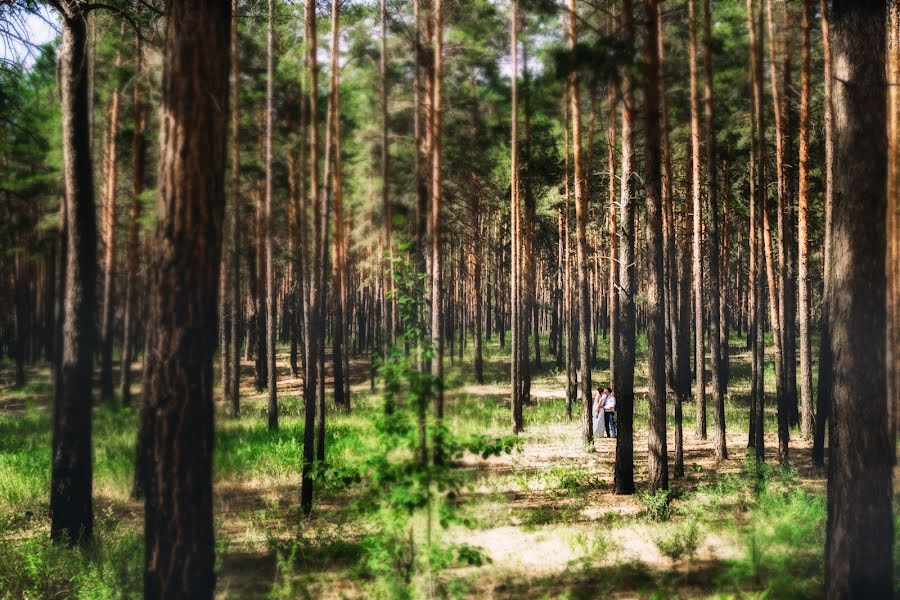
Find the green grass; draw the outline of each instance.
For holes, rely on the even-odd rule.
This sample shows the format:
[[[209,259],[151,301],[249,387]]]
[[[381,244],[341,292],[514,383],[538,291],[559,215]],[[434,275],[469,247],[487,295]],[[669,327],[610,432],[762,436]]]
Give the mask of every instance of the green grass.
[[[463,533],[513,526],[530,535],[563,535],[580,557],[557,575],[507,574],[485,560],[477,548],[449,545],[436,527],[433,549],[447,573],[435,575],[435,592],[442,597],[483,596],[483,581],[493,581],[497,597],[587,598],[609,593],[663,598],[691,594],[813,598],[821,594],[826,504],[818,472],[811,487],[792,470],[745,461],[731,474],[696,468],[688,462],[688,480],[674,480],[664,522],[647,522],[647,510],[663,511],[657,503],[622,497],[621,503],[637,507],[631,511],[612,510],[621,500],[597,500],[596,493],[608,491],[610,483],[588,463],[574,464],[561,460],[542,466],[492,470],[485,466],[463,469],[455,529]],[[218,490],[229,489],[228,513],[216,516],[221,558],[256,552],[270,562],[275,578],[229,592],[230,597],[314,597],[339,582],[368,597],[423,597],[430,587],[419,577],[406,584],[385,572],[377,552],[396,558],[396,538],[369,535],[384,528],[384,515],[358,503],[360,487],[341,478],[366,460],[376,446],[373,423],[380,404],[367,390],[354,393],[352,414],[329,410],[327,430],[328,465],[337,474],[319,484],[313,518],[302,520],[297,509],[303,433],[303,401],[293,393],[280,395],[281,428],[268,432],[263,399],[244,400],[241,419],[228,418],[222,405],[216,420],[214,471]],[[25,409],[0,413],[0,598],[69,598],[112,599],[140,597],[143,542],[140,505],[128,500],[133,475],[136,411],[113,402],[94,409],[94,473],[97,522],[95,543],[74,549],[53,545],[47,540],[51,421],[46,405],[51,393],[46,369],[31,371],[32,379],[21,389],[0,388],[0,399],[25,403]],[[458,437],[501,436],[509,433],[508,350],[499,348],[496,335],[485,347],[487,394],[472,392],[472,343],[468,341],[463,359],[447,360],[446,424]],[[526,443],[561,445],[561,431],[577,432],[577,424],[563,428],[565,400],[541,398],[525,408]],[[650,540],[669,561],[663,568],[623,555],[613,567],[597,567],[603,556],[619,556],[618,542],[601,532],[635,528],[655,528]],[[732,434],[747,430],[749,369],[743,357],[732,365],[732,391],[726,402],[727,428]],[[734,541],[738,557],[694,564],[690,557],[710,534]],[[535,386],[562,388],[562,379],[542,339],[543,367],[535,373]],[[647,398],[640,393],[634,401],[638,435],[646,428]],[[604,382],[609,341],[600,339],[595,381]],[[685,403],[683,428],[689,437],[694,426],[695,410],[691,401]],[[614,503],[587,522],[584,509],[598,502]],[[639,354],[635,384],[646,382],[646,360]],[[766,430],[775,431],[774,401],[768,401]],[[417,519],[414,534],[417,547],[423,547],[424,520]],[[674,427],[673,398],[669,398],[669,425]],[[773,373],[769,364],[766,389],[773,389]],[[258,541],[236,541],[246,533]],[[733,457],[743,456],[742,448],[732,448]],[[710,402],[707,417],[711,428],[713,408]],[[572,408],[577,423],[581,403]],[[744,341],[732,337],[732,347]]]

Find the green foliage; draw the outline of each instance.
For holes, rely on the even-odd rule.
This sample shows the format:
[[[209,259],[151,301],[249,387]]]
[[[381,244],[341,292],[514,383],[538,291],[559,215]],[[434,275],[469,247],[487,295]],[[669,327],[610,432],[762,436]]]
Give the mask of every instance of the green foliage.
[[[668,557],[673,564],[677,563],[683,558],[693,559],[697,551],[701,534],[699,525],[694,519],[684,522],[676,523],[657,529],[653,535],[653,540],[658,549],[664,556]]]
[[[644,516],[649,520],[655,522],[661,522],[668,521],[671,515],[671,504],[670,506],[671,492],[668,490],[659,490],[652,494],[648,492],[640,492],[637,497],[644,507]]]
[[[721,582],[741,589],[748,584],[764,585],[770,598],[817,598],[821,591],[823,572],[826,509],[824,497],[811,494],[798,486],[795,472],[774,467],[761,466],[754,469],[745,469],[746,486],[755,486],[758,492],[748,509],[752,510],[750,522],[738,530],[744,550],[744,557],[730,563]]]
[[[0,535],[0,599],[35,598],[75,598],[87,600],[121,600],[142,597],[142,582],[144,545],[143,536],[129,527],[108,521],[98,523],[96,540],[83,548],[52,543],[46,535],[36,535],[24,540],[10,539]]]

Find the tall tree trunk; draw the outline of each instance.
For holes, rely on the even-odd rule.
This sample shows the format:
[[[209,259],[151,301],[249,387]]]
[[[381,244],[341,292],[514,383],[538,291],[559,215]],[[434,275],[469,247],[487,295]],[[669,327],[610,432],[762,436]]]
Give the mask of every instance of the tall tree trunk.
[[[665,326],[662,218],[662,175],[660,130],[661,124],[659,66],[659,23],[658,0],[644,0],[645,41],[643,53],[644,71],[645,163],[646,215],[646,233],[648,260],[650,265],[649,282],[647,290],[648,314],[648,377],[649,381],[648,436],[648,473],[650,493],[668,489],[668,465],[666,435]]]
[[[167,4],[163,66],[160,194],[155,238],[149,313],[149,339],[145,387],[154,422],[151,442],[154,462],[146,493],[144,533],[146,540],[144,598],[212,598],[215,586],[212,480],[213,422],[213,364],[217,335],[217,305],[225,190],[224,179],[227,126],[229,43],[231,8],[228,0],[195,2],[171,0]]]
[[[714,399],[715,431],[715,456],[717,460],[727,460],[725,406],[725,389],[728,383],[722,381],[723,348],[722,350],[720,304],[723,298],[720,282],[719,263],[719,225],[716,134],[714,118],[712,52],[713,51],[710,0],[703,0],[704,64],[705,77],[704,96],[704,111],[707,140],[706,145],[708,218],[708,246],[709,306],[712,383]]]
[[[512,430],[515,435],[523,429],[522,414],[522,363],[521,338],[522,328],[520,323],[522,316],[521,254],[522,250],[521,204],[519,184],[520,167],[519,163],[518,104],[518,49],[517,36],[519,25],[517,13],[517,0],[512,0],[510,4],[510,50],[512,66],[511,81],[511,133],[510,186],[511,202],[510,207],[511,236],[510,300],[511,314],[511,418]]]
[[[231,63],[230,82],[231,103],[230,108],[230,186],[229,190],[230,202],[230,236],[228,249],[230,277],[231,282],[229,303],[231,311],[230,321],[232,345],[232,354],[226,358],[232,362],[232,371],[231,388],[229,392],[232,417],[237,418],[240,414],[240,345],[241,303],[242,299],[240,269],[241,228],[240,224],[241,206],[240,183],[240,96],[239,33],[237,15],[237,0],[231,0],[232,24],[230,35]]]
[[[276,369],[276,345],[274,299],[274,277],[272,227],[272,206],[273,184],[272,162],[273,156],[272,143],[273,139],[274,61],[274,0],[268,0],[267,57],[266,114],[265,151],[265,199],[263,221],[265,232],[265,267],[266,341],[268,404],[268,427],[270,431],[278,430],[277,374]]]
[[[384,221],[383,242],[383,249],[384,257],[387,262],[387,272],[384,276],[385,286],[384,334],[389,343],[393,342],[396,334],[395,325],[397,320],[395,303],[391,296],[390,291],[393,287],[392,210],[390,196],[390,183],[389,113],[388,108],[389,87],[387,47],[387,11],[386,0],[380,0],[381,50],[380,54],[381,96],[380,100],[382,125],[381,138],[382,162],[381,166],[382,184],[382,208]]]
[[[695,394],[694,392],[696,414],[695,421],[695,435],[703,441],[707,438],[705,380],[705,320],[703,296],[703,267],[701,174],[700,153],[700,108],[697,67],[696,12],[696,0],[688,0],[690,80],[691,166],[693,230],[692,287],[693,291]]]
[[[96,251],[97,231],[94,201],[94,183],[91,153],[90,114],[86,17],[79,2],[68,0],[62,3],[62,43],[59,56],[60,97],[62,103],[66,247],[65,290],[61,353],[58,384],[55,394],[50,503],[51,538],[58,541],[65,540],[71,543],[91,539],[93,535],[92,474],[92,370],[96,339]]]
[[[887,276],[888,288],[887,292],[888,322],[887,330],[888,398],[893,400],[889,408],[891,415],[891,438],[895,440],[900,420],[900,210],[898,210],[898,195],[900,191],[900,157],[898,153],[898,135],[900,135],[900,94],[897,89],[900,78],[900,3],[895,0],[891,5],[889,36],[889,74],[889,160],[888,227]]]
[[[622,101],[622,167],[620,217],[619,224],[619,285],[617,301],[619,305],[619,321],[617,354],[614,383],[618,420],[614,488],[617,494],[630,494],[634,493],[633,434],[634,372],[636,339],[635,330],[635,206],[632,193],[633,177],[633,129],[635,104],[630,73],[626,68],[621,79]],[[623,4],[621,27],[625,48],[631,52],[634,47],[634,38],[632,8],[631,0],[625,0]]]
[[[301,469],[301,511],[308,516],[312,509],[314,480],[312,476],[315,447],[316,393],[318,370],[317,350],[319,337],[323,334],[319,317],[319,295],[318,266],[321,262],[322,244],[319,218],[321,201],[319,185],[319,150],[318,83],[316,4],[315,0],[307,0],[305,5],[306,41],[306,60],[309,70],[309,161],[311,208],[314,216],[311,231],[312,241],[310,254],[312,259],[308,268],[308,283],[304,300],[304,382],[303,386],[304,408],[304,428],[303,461]]]
[[[886,254],[887,103],[885,58],[886,2],[876,0],[834,1],[834,65],[835,157],[833,225],[831,251],[831,281],[828,288],[831,338],[835,349],[830,393],[833,419],[830,442],[825,586],[826,598],[890,598],[894,587],[892,552],[893,538],[892,498],[893,440],[890,436],[885,338],[886,316],[885,258]]]
[[[333,357],[333,386],[335,405],[345,410],[349,409],[349,400],[347,374],[344,368],[348,357],[345,346],[347,338],[346,319],[347,269],[344,248],[346,243],[343,198],[343,186],[340,141],[340,120],[338,76],[339,38],[339,4],[334,1],[332,9],[332,66],[330,75],[329,94],[333,104],[332,126],[331,179],[332,201],[334,212],[333,265],[332,309],[333,321],[332,341]],[[386,197],[388,170],[384,167],[382,173],[384,178],[383,201],[386,219],[390,220],[390,207]],[[386,224],[385,237],[385,251],[390,261],[390,224]],[[383,125],[383,160],[387,162],[387,121]],[[392,337],[393,317],[386,322],[386,337]],[[384,21],[386,15],[382,12],[382,36],[387,36]],[[386,104],[386,92],[383,91],[382,101]],[[387,75],[383,64],[382,76]],[[385,52],[384,40],[381,51]],[[385,10],[383,1],[381,10]]]
[[[617,178],[616,151],[618,90],[611,85],[608,94],[607,142],[607,168],[609,187],[608,232],[609,240],[609,260],[608,293],[609,319],[609,381],[614,382],[615,378],[618,349],[619,315],[618,292],[619,279],[618,260],[618,218],[616,208],[618,204],[616,190]],[[614,27],[615,23],[610,23],[610,29]]]
[[[590,263],[586,229],[587,225],[589,208],[584,186],[581,129],[581,106],[578,69],[572,71],[569,82],[571,107],[574,178],[574,194],[576,218],[576,255],[578,267],[578,292],[579,310],[578,315],[579,357],[582,403],[582,441],[585,448],[591,448],[593,440],[590,349],[591,331],[591,303],[589,283],[589,273]],[[573,52],[578,42],[576,0],[569,0],[569,47]]]
[[[778,236],[778,264],[774,265],[771,230],[769,223],[769,211],[764,209],[767,276],[770,300],[769,305],[775,350],[776,390],[779,448],[779,457],[782,464],[787,460],[789,448],[789,432],[786,355],[786,291],[787,283],[784,216],[788,184],[786,174],[785,154],[786,112],[785,100],[787,89],[782,89],[778,79],[777,56],[778,38],[774,20],[773,0],[766,0],[766,15],[769,39],[769,67],[772,91],[776,144],[776,175],[777,189],[776,220]]]
[[[802,0],[801,11],[801,27],[802,31],[799,148],[798,242],[799,270],[799,309],[800,355],[801,421],[801,436],[805,439],[811,438],[813,426],[812,397],[812,367],[811,346],[809,326],[810,312],[809,267],[808,215],[809,195],[809,109],[810,87],[810,0]]]
[[[753,99],[752,106],[750,200],[750,262],[749,273],[752,351],[751,393],[748,446],[755,449],[755,456],[758,461],[764,460],[763,416],[765,403],[764,390],[764,348],[762,302],[762,270],[761,261],[763,250],[761,239],[765,208],[765,145],[764,141],[762,56],[761,43],[762,32],[761,19],[761,9],[758,17],[755,0],[747,0],[751,82]]]
[[[102,209],[104,213],[103,225],[104,229],[103,284],[100,342],[100,390],[102,400],[110,400],[113,396],[112,354],[113,346],[114,292],[113,288],[116,250],[117,194],[118,167],[117,152],[117,141],[119,125],[120,99],[120,92],[117,84],[112,93],[108,117],[105,144],[105,177]],[[121,67],[121,54],[116,52],[115,68]]]
[[[432,153],[431,176],[431,193],[432,197],[430,234],[432,246],[432,291],[431,338],[433,348],[432,373],[439,381],[437,392],[434,399],[434,417],[438,425],[442,424],[444,410],[442,313],[441,309],[442,293],[441,224],[442,184],[442,171],[441,124],[443,29],[443,0],[434,0],[433,9],[434,26],[432,103],[431,126]],[[433,441],[434,459],[437,464],[443,464],[444,456],[442,436],[435,435]]]
[[[144,188],[145,158],[145,140],[144,136],[145,118],[142,95],[143,75],[143,41],[140,33],[135,34],[135,73],[132,91],[133,113],[133,132],[132,151],[133,171],[132,176],[133,186],[130,207],[126,246],[126,284],[124,304],[123,339],[120,386],[120,393],[123,405],[127,406],[131,405],[131,366],[134,357],[133,350],[135,345],[137,301],[137,283],[140,248],[139,235],[140,231],[141,201],[140,196]],[[136,12],[140,15],[141,3],[136,2]]]
[[[833,83],[833,59],[830,42],[830,25],[826,0],[820,0],[819,9],[822,34],[824,65],[824,118],[825,140],[824,188],[825,238],[823,258],[823,290],[820,326],[819,365],[812,457],[813,465],[824,466],[825,450],[824,446],[826,426],[830,421],[831,400],[829,396],[831,386],[832,350],[829,320],[828,291],[831,279],[831,251],[832,217],[834,190],[834,145],[833,132],[834,126]]]

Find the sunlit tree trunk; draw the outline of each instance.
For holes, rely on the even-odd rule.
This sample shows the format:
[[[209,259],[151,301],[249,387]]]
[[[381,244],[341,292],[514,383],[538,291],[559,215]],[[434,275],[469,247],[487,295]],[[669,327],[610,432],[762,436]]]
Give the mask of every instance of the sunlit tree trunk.
[[[727,382],[722,382],[723,358],[720,305],[724,300],[719,269],[719,226],[716,130],[714,120],[713,78],[712,58],[713,44],[711,29],[711,17],[710,0],[703,0],[704,64],[705,79],[704,92],[704,109],[706,132],[707,191],[708,215],[708,247],[709,311],[712,383],[714,403],[715,437],[715,455],[717,460],[727,460],[725,408],[725,390]]]
[[[589,280],[589,252],[586,232],[589,208],[584,186],[581,128],[581,108],[579,75],[577,69],[572,71],[569,82],[572,125],[573,170],[574,196],[576,219],[576,254],[578,273],[577,281],[578,289],[578,338],[581,393],[583,402],[582,419],[582,442],[585,448],[590,448],[593,441],[590,349],[591,331],[591,304]],[[578,42],[576,0],[568,0],[569,14],[569,47],[573,52]]]
[[[833,129],[834,125],[834,110],[832,98],[833,80],[833,60],[830,43],[830,26],[827,0],[820,0],[819,9],[822,35],[824,72],[824,119],[825,141],[824,187],[825,239],[823,258],[823,299],[821,308],[818,383],[816,394],[816,408],[814,420],[814,435],[812,453],[813,464],[824,467],[825,450],[824,446],[826,427],[830,420],[831,402],[830,398],[832,354],[829,321],[828,289],[831,279],[831,240],[833,199],[834,151]]]
[[[103,276],[101,325],[100,338],[100,383],[101,399],[110,400],[113,396],[112,353],[113,347],[114,288],[114,279],[116,247],[117,199],[118,164],[118,150],[117,140],[119,127],[120,91],[117,84],[111,96],[104,147],[105,177],[102,203],[104,236]],[[117,52],[114,64],[116,69],[121,66],[121,55]]]
[[[802,0],[801,9],[801,27],[802,33],[799,142],[798,245],[799,269],[799,312],[800,358],[801,420],[801,436],[805,439],[811,438],[813,425],[812,388],[812,365],[810,333],[810,321],[809,241],[808,237],[809,221],[809,114],[810,84],[810,35],[811,25],[809,0]]]
[[[668,465],[666,435],[665,326],[662,214],[662,175],[660,130],[661,124],[659,74],[659,24],[658,0],[644,0],[645,43],[643,52],[644,74],[645,157],[646,223],[646,235],[649,269],[649,284],[647,290],[648,316],[648,377],[649,383],[648,436],[648,473],[650,493],[668,489]]]
[[[694,324],[695,414],[695,436],[704,441],[707,436],[705,383],[705,326],[703,267],[701,173],[700,152],[700,108],[697,67],[696,12],[696,0],[688,0],[688,43],[690,68],[691,192],[692,199],[693,233],[692,283]]]
[[[519,25],[517,13],[517,0],[512,0],[510,4],[510,52],[512,65],[511,84],[511,102],[510,215],[511,230],[510,237],[511,251],[510,282],[511,334],[511,418],[512,430],[514,434],[522,430],[522,366],[521,337],[522,329],[520,325],[521,315],[521,238],[521,207],[519,181],[520,174],[518,128],[519,115],[518,80],[518,46],[517,37]]]
[[[433,413],[438,424],[442,423],[444,410],[443,373],[443,354],[442,317],[441,305],[442,299],[441,221],[442,187],[442,171],[441,124],[443,29],[443,0],[434,0],[433,13],[434,18],[432,107],[431,124],[432,155],[431,174],[431,194],[432,198],[430,235],[432,246],[432,293],[431,336],[433,348],[432,372],[441,382],[435,395]],[[433,442],[435,463],[442,464],[444,459],[443,441],[441,435],[435,435]]]

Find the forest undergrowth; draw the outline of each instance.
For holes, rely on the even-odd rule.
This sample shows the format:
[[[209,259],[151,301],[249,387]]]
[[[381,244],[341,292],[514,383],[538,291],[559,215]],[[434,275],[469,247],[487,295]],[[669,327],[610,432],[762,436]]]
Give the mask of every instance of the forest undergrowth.
[[[327,463],[318,468],[319,489],[316,509],[308,520],[299,511],[299,469],[302,453],[302,403],[295,383],[285,373],[280,430],[267,431],[265,396],[253,390],[251,365],[245,365],[243,416],[230,419],[221,403],[216,425],[215,476],[218,598],[492,597],[497,598],[689,597],[814,598],[821,596],[826,511],[824,471],[811,467],[807,443],[793,440],[790,466],[777,466],[774,434],[767,436],[767,464],[758,466],[746,453],[745,356],[739,339],[733,338],[733,377],[727,413],[730,461],[714,462],[711,442],[693,437],[693,410],[685,410],[685,477],[673,480],[669,493],[646,493],[646,407],[639,364],[635,438],[636,496],[612,494],[613,439],[597,438],[593,453],[582,450],[578,420],[565,421],[564,374],[546,369],[534,374],[531,405],[525,409],[525,430],[515,442],[509,434],[508,354],[494,340],[486,345],[485,385],[470,383],[470,354],[448,366],[446,427],[452,456],[443,472],[418,473],[409,459],[415,445],[397,441],[416,434],[413,422],[385,424],[383,386],[372,392],[365,360],[353,364],[353,412],[328,414]],[[11,365],[3,364],[0,419],[0,598],[134,598],[141,597],[143,548],[142,502],[131,497],[137,413],[115,401],[97,406],[94,417],[94,492],[97,518],[96,541],[81,548],[50,544],[47,494],[50,466],[49,373],[35,370],[27,387],[15,390],[6,384]],[[776,431],[773,406],[766,418],[767,432]],[[674,437],[674,418],[669,410],[669,440]]]

